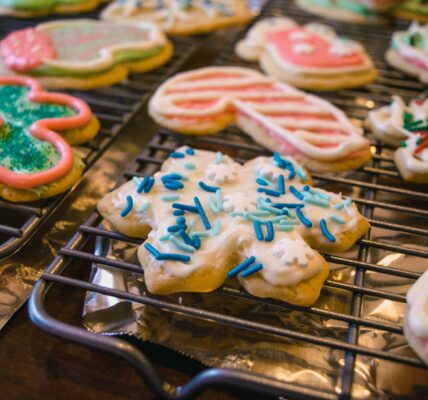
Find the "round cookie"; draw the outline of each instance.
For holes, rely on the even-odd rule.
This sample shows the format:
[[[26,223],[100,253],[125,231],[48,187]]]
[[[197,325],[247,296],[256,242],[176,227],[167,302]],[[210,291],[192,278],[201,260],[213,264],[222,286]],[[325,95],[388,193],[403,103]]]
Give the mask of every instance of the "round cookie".
[[[428,133],[414,134],[402,144],[402,147],[397,150],[394,155],[394,160],[401,175],[407,181],[418,183],[428,183]]]
[[[147,21],[158,25],[160,29],[167,33],[177,35],[190,35],[206,33],[229,26],[245,24],[253,17],[246,0],[191,0],[183,1],[169,0],[147,1],[142,2],[135,0],[116,0],[107,7],[101,14],[101,19],[116,21]]]
[[[328,273],[328,264],[316,250],[329,252],[346,251],[368,230],[369,224],[350,200],[311,186],[311,179],[308,173],[291,158],[281,156],[277,153],[272,157],[259,157],[240,165],[224,154],[181,147],[172,153],[153,177],[135,178],[106,196],[98,203],[98,210],[114,229],[129,236],[148,237],[137,252],[149,291],[155,294],[166,294],[180,292],[206,292],[214,290],[223,284],[226,279],[236,277],[246,290],[256,296],[273,298],[302,306],[310,306],[316,301]]]
[[[87,89],[108,86],[121,81],[131,72],[142,72],[157,68],[167,62],[172,57],[172,45],[165,36],[155,25],[148,23],[131,24],[126,22],[116,23],[104,21],[78,19],[49,22],[41,24],[33,28],[28,28],[13,32],[0,42],[0,53],[4,67],[18,74],[23,73],[36,77],[41,80],[45,87]]]
[[[86,103],[74,97],[64,94],[44,92],[39,82],[28,77],[10,76],[0,78],[0,197],[9,201],[16,202],[34,201],[52,196],[65,191],[74,185],[81,177],[83,170],[83,163],[79,156],[75,155],[68,142],[81,143],[91,139],[99,130],[99,121],[94,117]]]
[[[307,94],[251,69],[232,67],[209,67],[179,74],[169,79],[159,87],[149,102],[149,114],[161,125],[185,134],[209,134],[218,132],[233,123],[259,143],[271,150],[292,156],[313,171],[341,171],[360,167],[371,158],[370,142],[362,136],[363,130],[351,123],[344,113],[330,103],[312,95]]]
[[[288,18],[279,17],[264,19],[255,24],[248,32],[245,38],[238,42],[235,50],[240,57],[250,61],[259,61],[262,69],[268,74],[299,88],[315,90],[333,90],[357,87],[367,84],[376,78],[377,73],[372,61],[362,46],[358,43],[349,39],[337,36],[333,29],[321,23],[311,23],[301,26]]]

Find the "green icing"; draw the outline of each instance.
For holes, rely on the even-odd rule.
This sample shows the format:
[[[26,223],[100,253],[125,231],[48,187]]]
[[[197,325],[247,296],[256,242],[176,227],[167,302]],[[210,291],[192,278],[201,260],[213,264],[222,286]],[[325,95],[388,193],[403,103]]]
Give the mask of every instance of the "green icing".
[[[317,5],[324,8],[339,9],[343,9],[355,13],[367,16],[373,16],[377,14],[373,11],[356,2],[348,0],[306,0],[309,2]]]
[[[48,8],[52,8],[59,5],[67,5],[82,4],[87,0],[0,0],[0,6],[22,10],[35,11],[42,10]]]
[[[408,0],[403,3],[399,8],[407,11],[413,12],[417,14],[423,14],[428,15],[428,4],[426,1],[416,0]]]
[[[65,76],[82,77],[86,77],[95,76],[101,73],[109,70],[110,69],[93,72],[88,72],[72,71],[65,69],[48,66],[43,66],[38,68],[31,71],[31,74],[37,76]],[[161,53],[163,49],[162,45],[149,50],[141,51],[119,51],[114,54],[115,65],[122,63],[136,61],[141,61],[145,59],[145,58],[149,58]]]
[[[3,121],[3,125],[0,129],[0,165],[15,172],[30,173],[42,171],[52,167],[58,163],[60,156],[55,148],[52,144],[34,138],[29,132],[30,126],[36,121],[47,118],[64,117],[74,115],[75,111],[69,107],[52,104],[30,102],[27,97],[30,88],[14,85],[0,85],[0,115]]]

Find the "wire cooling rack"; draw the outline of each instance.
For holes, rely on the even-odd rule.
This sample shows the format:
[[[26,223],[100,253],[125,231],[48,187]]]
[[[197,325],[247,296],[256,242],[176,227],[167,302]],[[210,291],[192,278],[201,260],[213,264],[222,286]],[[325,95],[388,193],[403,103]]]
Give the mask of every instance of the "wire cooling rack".
[[[156,87],[160,83],[180,68],[193,52],[199,43],[198,39],[186,38],[173,39],[174,45],[174,54],[171,60],[162,67],[144,74],[129,76],[124,82],[105,89],[92,90],[87,92],[77,91],[64,91],[86,101],[100,121],[101,129],[97,136],[90,142],[83,145],[74,147],[77,152],[81,154],[87,171],[119,134],[128,122],[143,106],[149,95]],[[53,198],[28,204],[16,204],[0,200],[0,259],[14,251],[26,242],[30,237],[42,224],[49,214],[60,205],[66,194],[62,194]],[[20,21],[13,19],[0,19],[0,38],[9,32],[32,24],[29,20]]]
[[[373,160],[360,170],[339,175],[331,174],[313,174],[317,186],[351,196],[371,224],[371,230],[354,247],[352,251],[344,254],[324,254],[332,267],[344,268],[350,272],[350,278],[344,281],[328,278],[320,297],[340,294],[349,297],[349,308],[333,310],[318,304],[310,308],[301,308],[281,302],[255,298],[242,290],[227,284],[218,290],[222,295],[243,299],[255,305],[271,305],[287,312],[294,311],[345,326],[345,335],[326,334],[321,335],[302,329],[293,329],[228,315],[198,307],[192,307],[181,302],[147,295],[139,295],[94,284],[70,272],[70,266],[82,262],[82,268],[89,269],[92,263],[122,271],[142,274],[141,267],[125,259],[113,259],[94,253],[92,244],[96,238],[112,239],[134,246],[140,245],[142,241],[129,238],[103,228],[101,217],[96,213],[77,231],[48,268],[36,286],[30,301],[30,315],[35,323],[48,332],[73,341],[109,352],[125,359],[134,366],[155,393],[164,398],[178,399],[191,398],[207,388],[217,385],[229,385],[287,398],[310,399],[352,399],[358,362],[363,357],[376,362],[387,362],[395,368],[413,367],[416,371],[426,369],[422,362],[410,352],[405,353],[386,347],[367,346],[361,338],[361,331],[376,330],[402,338],[403,332],[401,323],[374,317],[366,312],[367,302],[374,299],[393,305],[405,304],[405,290],[396,290],[396,286],[413,284],[427,264],[428,223],[428,187],[409,184],[401,179],[394,165],[391,149],[374,140],[372,146]],[[159,377],[153,366],[138,348],[120,339],[89,333],[80,326],[73,326],[60,321],[47,312],[47,295],[52,285],[58,284],[70,286],[77,290],[94,292],[184,315],[196,320],[205,320],[247,333],[254,332],[285,340],[291,339],[302,345],[310,344],[341,352],[344,361],[338,365],[338,386],[321,390],[308,384],[300,385],[238,370],[224,369],[207,369],[181,387],[170,386]],[[338,30],[364,43],[368,48],[380,72],[380,77],[366,88],[341,91],[324,96],[346,111],[351,118],[363,119],[369,109],[389,102],[391,94],[399,94],[407,98],[415,97],[422,89],[420,83],[386,67],[382,57],[393,29],[404,26],[405,22],[399,22],[393,27],[356,27],[333,23]],[[186,137],[161,129],[125,173],[118,185],[133,177],[153,174],[177,146],[184,145],[227,153],[240,162],[268,152],[233,127],[213,137]],[[281,15],[285,13],[301,23],[312,19],[309,15],[297,9],[289,2],[272,1],[264,14]],[[218,58],[218,64],[245,65],[234,56],[230,45]],[[392,267],[380,261],[398,255],[408,257],[409,261]]]

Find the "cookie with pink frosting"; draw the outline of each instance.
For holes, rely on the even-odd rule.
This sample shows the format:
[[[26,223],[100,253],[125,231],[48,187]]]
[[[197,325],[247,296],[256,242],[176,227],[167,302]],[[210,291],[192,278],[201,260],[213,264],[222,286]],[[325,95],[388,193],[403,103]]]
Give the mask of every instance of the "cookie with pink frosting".
[[[251,61],[259,61],[261,68],[267,73],[283,81],[300,88],[320,90],[332,90],[362,86],[374,80],[378,74],[370,57],[366,52],[362,45],[350,39],[338,36],[334,30],[326,25],[318,23],[311,23],[304,25],[299,25],[293,20],[283,17],[264,19],[254,25],[248,32],[245,38],[238,42],[236,46],[236,52],[241,58]]]
[[[185,134],[215,134],[233,123],[257,142],[271,150],[295,157],[300,162],[313,171],[341,171],[358,168],[371,158],[370,145],[369,141],[363,137],[362,129],[354,125],[343,112],[325,100],[298,90],[278,80],[251,69],[234,67],[208,67],[179,74],[169,79],[160,86],[149,102],[149,114],[161,125]]]
[[[427,44],[428,38],[428,24],[424,25],[421,25],[416,22],[413,22],[406,31],[398,31],[393,34],[390,47],[385,55],[386,61],[393,67],[400,70],[406,74],[416,77],[423,83],[428,84],[428,48]]]
[[[404,332],[407,339],[410,345],[423,361],[428,365],[428,310],[427,306],[428,302],[428,271],[426,271],[418,280],[407,293],[407,307],[405,315]]]

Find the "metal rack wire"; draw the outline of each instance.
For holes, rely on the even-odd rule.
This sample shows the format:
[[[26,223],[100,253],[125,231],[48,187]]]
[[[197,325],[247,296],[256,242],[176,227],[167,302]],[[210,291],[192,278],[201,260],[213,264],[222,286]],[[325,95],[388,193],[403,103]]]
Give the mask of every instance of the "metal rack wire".
[[[109,88],[94,90],[87,92],[69,90],[67,92],[86,101],[100,121],[101,129],[97,136],[90,142],[74,148],[82,155],[86,172],[120,133],[129,121],[143,106],[149,95],[156,87],[160,83],[180,68],[193,52],[199,43],[198,39],[185,38],[173,39],[175,50],[172,59],[164,66],[148,73],[130,76],[123,82]],[[15,204],[0,200],[0,259],[11,253],[24,244],[49,215],[59,206],[67,194],[66,193],[47,200],[35,202],[27,205]],[[19,21],[12,19],[6,19],[0,23],[0,38],[8,32],[30,25],[30,21]]]
[[[389,279],[399,279],[411,285],[421,274],[415,266],[428,264],[428,211],[426,204],[428,197],[427,187],[405,183],[400,177],[394,165],[390,149],[373,140],[373,160],[361,170],[340,175],[313,174],[317,185],[335,191],[350,195],[370,221],[372,228],[354,247],[352,252],[344,254],[326,254],[325,258],[331,265],[345,267],[352,271],[350,281],[343,282],[332,279],[327,280],[322,295],[336,290],[349,296],[349,310],[330,310],[317,305],[311,308],[301,308],[277,301],[255,298],[244,291],[228,284],[219,289],[222,295],[243,299],[255,305],[263,304],[289,311],[294,311],[345,324],[346,330],[342,337],[316,335],[310,332],[271,325],[255,320],[248,320],[197,307],[191,307],[178,301],[146,295],[138,295],[97,285],[69,274],[67,269],[79,259],[85,269],[94,263],[127,272],[142,274],[141,267],[124,259],[113,259],[93,253],[91,243],[97,238],[113,239],[137,246],[142,242],[107,230],[100,225],[101,217],[96,213],[77,231],[48,268],[35,288],[30,301],[30,315],[37,325],[51,333],[67,339],[112,353],[129,361],[137,370],[157,395],[166,398],[182,399],[192,397],[207,388],[217,385],[230,385],[288,398],[311,399],[351,399],[357,359],[361,357],[388,361],[400,367],[426,368],[420,360],[410,354],[403,354],[386,349],[366,346],[359,340],[361,329],[375,329],[401,336],[403,326],[392,322],[369,317],[362,312],[365,299],[371,298],[405,304],[405,295],[389,288],[378,287],[371,282],[370,274],[381,274]],[[299,385],[239,370],[219,369],[207,369],[182,387],[171,387],[161,380],[151,364],[137,348],[118,338],[106,337],[87,332],[83,328],[66,324],[51,316],[46,310],[46,297],[52,284],[70,285],[78,290],[100,293],[135,303],[154,307],[200,320],[206,320],[247,332],[255,332],[283,339],[292,339],[300,343],[307,343],[343,352],[343,363],[340,367],[339,389],[320,390],[309,385]],[[396,71],[390,70],[383,62],[382,57],[393,27],[352,27],[336,24],[339,31],[346,29],[347,35],[360,40],[368,47],[380,72],[380,79],[363,89],[346,90],[324,96],[346,111],[351,118],[364,118],[368,109],[389,101],[392,94],[400,94],[407,98],[414,97],[422,88],[420,84]],[[193,147],[222,151],[241,161],[265,154],[265,150],[235,129],[230,128],[220,134],[210,137],[186,137],[161,129],[124,175],[119,184],[133,177],[154,173],[176,147],[185,144]],[[312,18],[288,2],[272,1],[264,14],[281,15],[287,9],[287,14],[302,23]],[[381,257],[396,253],[412,257],[412,264],[398,267],[385,266],[378,262]],[[234,57],[232,44],[218,57],[218,64],[247,65]]]

